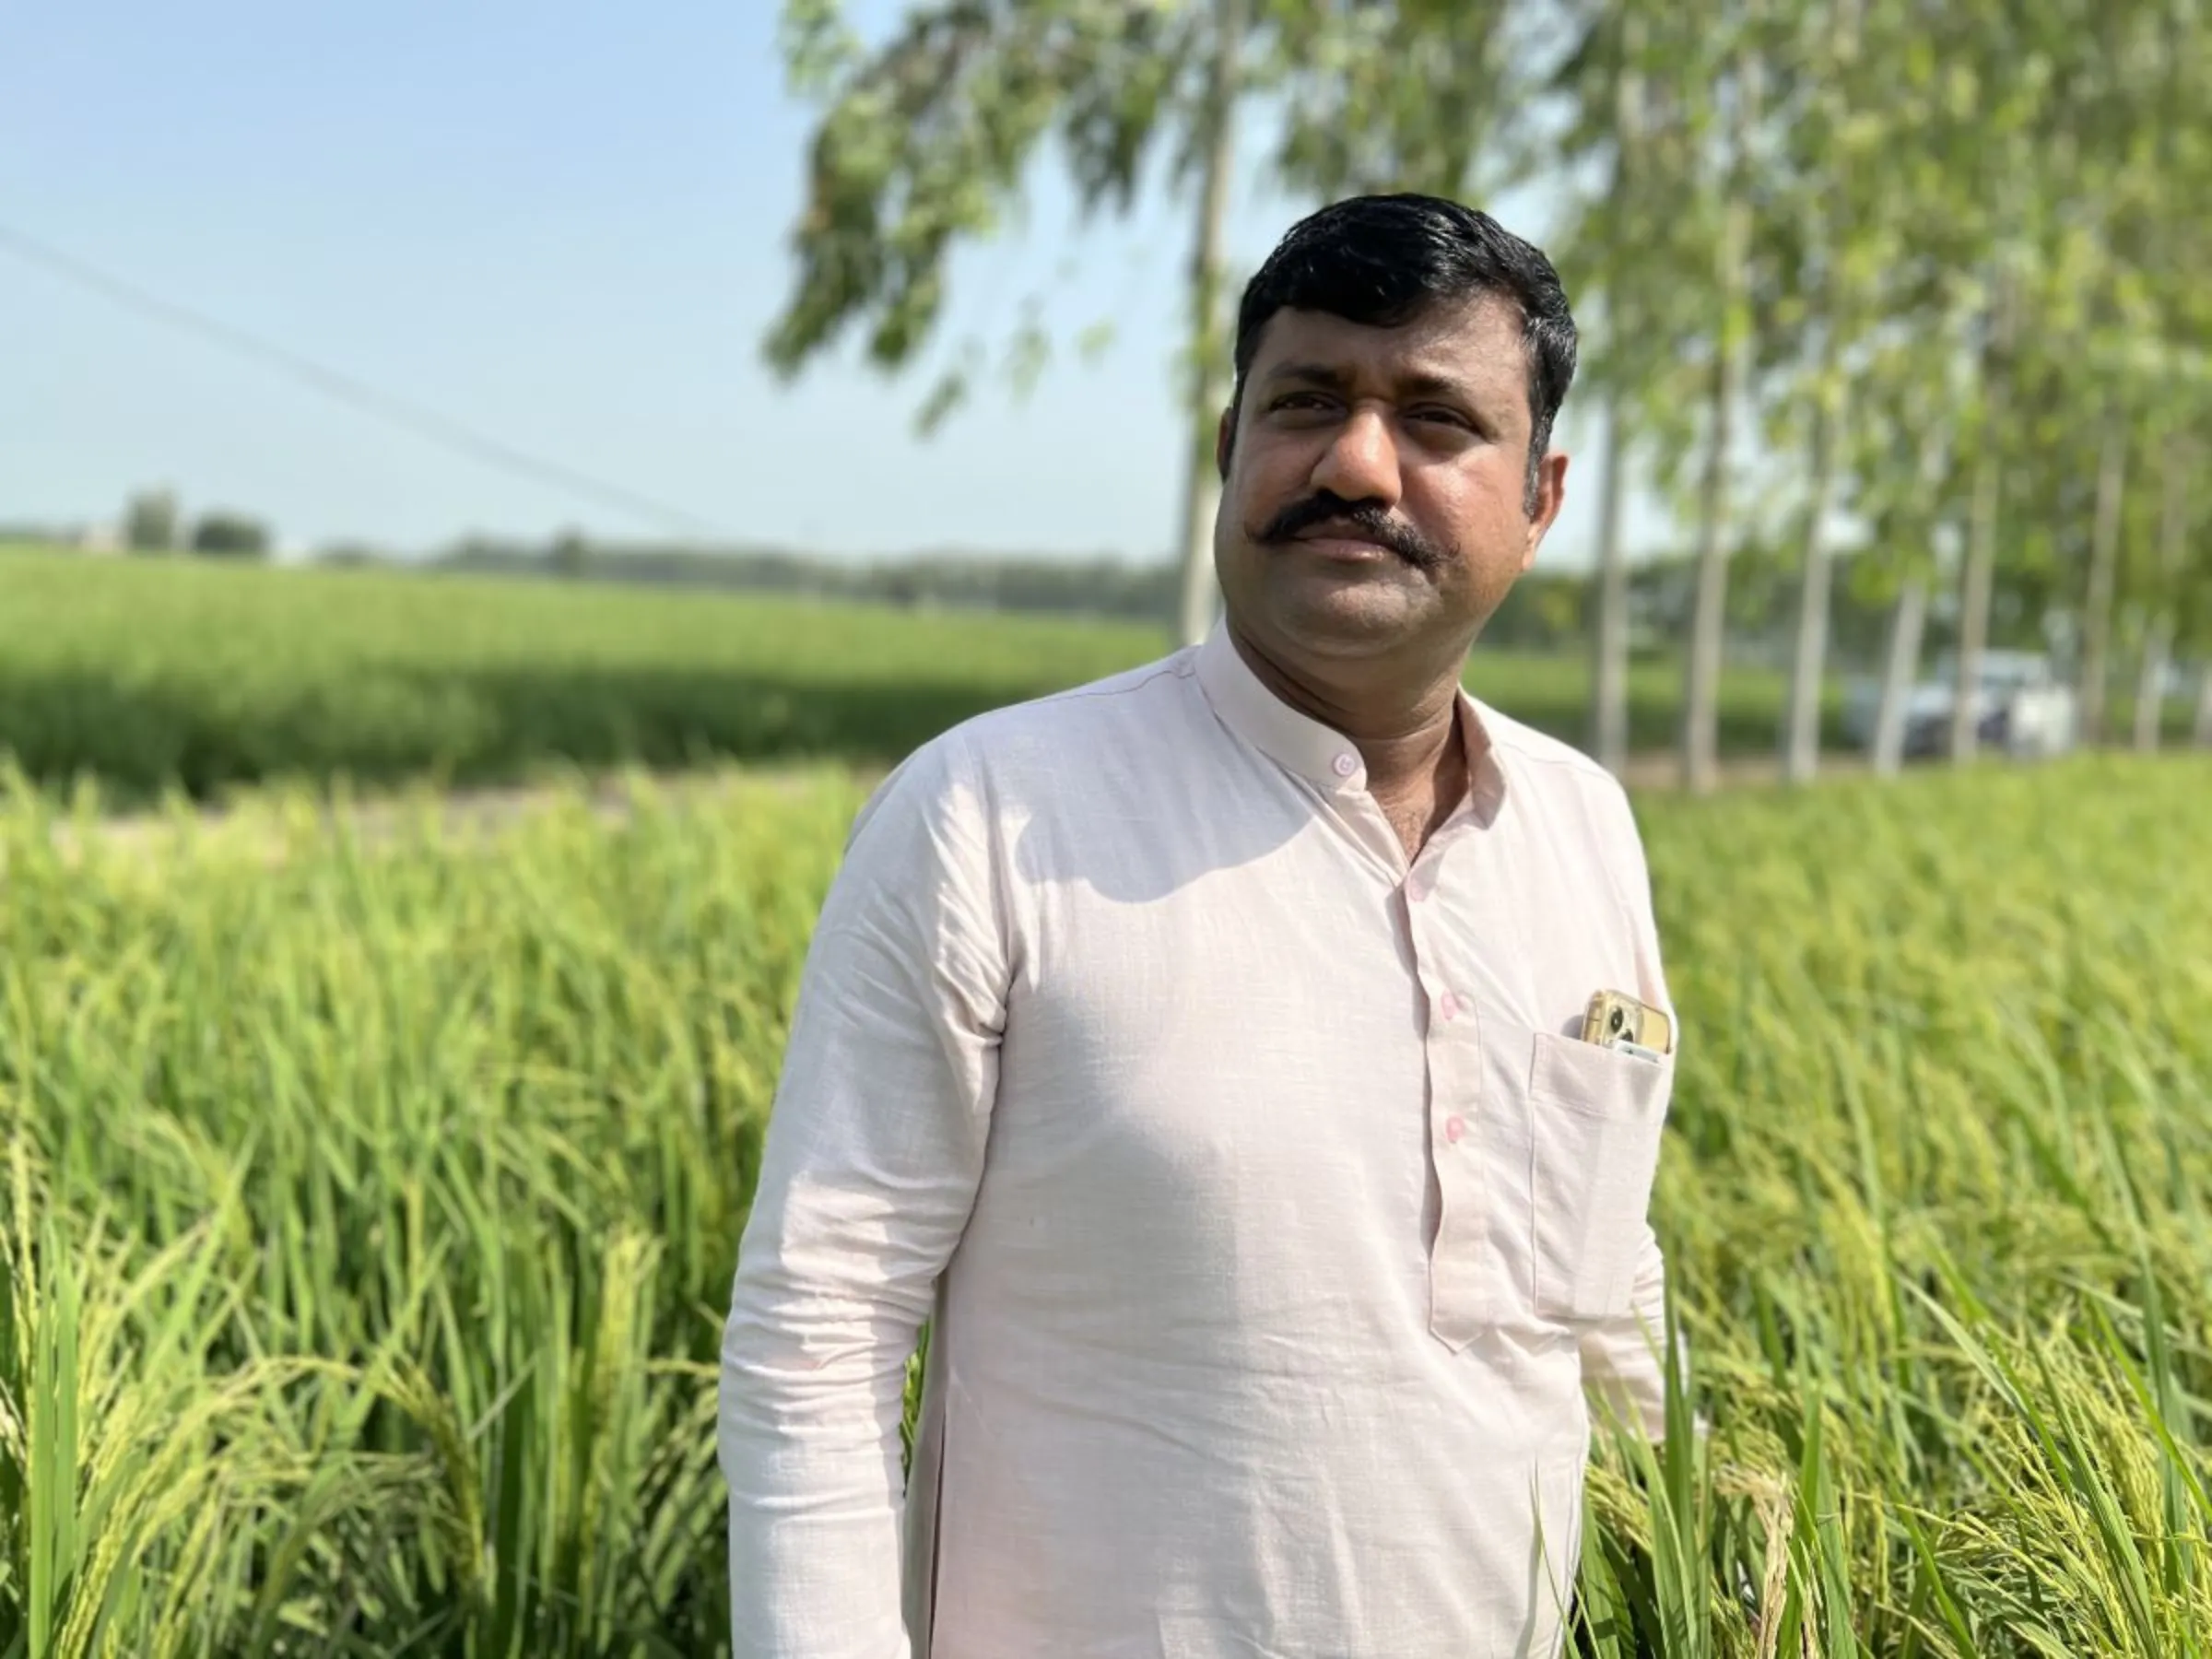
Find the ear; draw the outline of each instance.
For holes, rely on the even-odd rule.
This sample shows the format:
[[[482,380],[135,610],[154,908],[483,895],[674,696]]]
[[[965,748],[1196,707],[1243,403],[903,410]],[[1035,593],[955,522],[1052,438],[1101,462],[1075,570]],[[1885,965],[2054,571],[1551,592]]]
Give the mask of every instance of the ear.
[[[1218,476],[1223,484],[1227,481],[1232,458],[1238,405],[1233,401],[1221,414],[1218,422],[1215,448],[1215,455]]]
[[[1564,503],[1569,458],[1564,452],[1554,450],[1547,452],[1538,464],[1536,508],[1529,520],[1521,564],[1522,572],[1533,568],[1541,541],[1557,518]]]

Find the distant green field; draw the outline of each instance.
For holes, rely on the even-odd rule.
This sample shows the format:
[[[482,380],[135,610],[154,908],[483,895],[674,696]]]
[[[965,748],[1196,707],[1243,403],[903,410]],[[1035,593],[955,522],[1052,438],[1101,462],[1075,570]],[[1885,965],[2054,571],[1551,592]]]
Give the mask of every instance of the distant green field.
[[[1167,650],[1165,633],[1126,624],[903,611],[702,593],[398,573],[231,566],[187,559],[94,559],[19,549],[0,552],[0,748],[48,789],[93,778],[110,799],[141,798],[173,786],[202,799],[269,781],[347,779],[369,787],[424,778],[465,784],[517,780],[549,768],[822,759],[882,765],[968,715],[1140,664]],[[1504,711],[1574,742],[1584,733],[1588,675],[1583,659],[1477,651],[1469,683]],[[1723,748],[1771,749],[1784,694],[1779,676],[1743,671],[1724,687]],[[1633,727],[1638,747],[1665,747],[1677,718],[1679,672],[1670,664],[1646,664],[1633,675]]]

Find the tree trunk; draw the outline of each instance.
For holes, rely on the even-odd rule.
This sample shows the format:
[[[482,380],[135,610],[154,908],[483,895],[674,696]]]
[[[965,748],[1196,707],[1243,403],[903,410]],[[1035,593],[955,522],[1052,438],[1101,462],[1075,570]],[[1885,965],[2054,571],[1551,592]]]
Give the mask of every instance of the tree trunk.
[[[1842,414],[1840,394],[1832,399],[1825,384],[1816,404],[1812,438],[1811,477],[1801,562],[1802,582],[1783,755],[1784,781],[1795,783],[1810,782],[1817,774],[1820,747],[1822,701],[1831,581],[1831,563],[1825,525]]]
[[[1984,423],[1973,488],[1965,570],[1962,580],[1949,749],[1955,765],[1972,761],[1978,747],[1979,688],[1987,637],[2001,501],[2003,442],[2007,405],[2011,312],[2009,289],[2001,277],[1998,295],[1993,304],[1989,342],[1983,353]]]
[[[1692,793],[1708,793],[1718,782],[1718,695],[1724,647],[1726,594],[1731,535],[1728,462],[1733,435],[1738,357],[1747,325],[1745,312],[1750,244],[1749,144],[1759,120],[1759,60],[1747,53],[1737,60],[1728,189],[1718,256],[1719,307],[1709,397],[1711,404],[1706,465],[1701,485],[1695,606],[1686,673],[1680,746],[1683,785]]]
[[[2186,551],[2187,458],[2180,434],[2171,434],[2161,452],[2162,488],[2157,589],[2152,598],[2153,611],[2147,630],[2136,694],[2133,747],[2140,752],[2155,752],[2161,745],[2167,679],[2171,670],[2175,627],[2174,587],[2183,572]]]
[[[2119,409],[2108,407],[2098,470],[2090,561],[2085,597],[2080,672],[2079,733],[2082,744],[2093,747],[2102,741],[2109,688],[2112,621],[2124,500],[2126,427]]]
[[[1994,455],[1985,455],[1978,463],[1970,521],[1967,559],[1961,585],[1953,703],[1950,718],[1949,752],[1956,764],[1972,761],[1978,750],[1979,689],[1994,581],[1994,540],[2000,493],[2000,463]]]
[[[1870,761],[1877,776],[1894,776],[1900,769],[1904,748],[1906,702],[1916,677],[1927,603],[1927,589],[1920,576],[1905,578],[1893,609]]]
[[[2199,668],[2197,693],[2193,721],[2193,741],[2197,747],[2212,748],[2212,658],[2208,658]]]
[[[1626,468],[1621,438],[1618,393],[1608,393],[1603,409],[1603,457],[1595,579],[1591,742],[1594,758],[1618,777],[1625,771],[1628,755],[1629,581],[1620,527]]]
[[[1709,448],[1701,490],[1692,631],[1687,663],[1681,740],[1682,782],[1691,793],[1707,793],[1716,784],[1718,774],[1718,687],[1724,654],[1728,547],[1727,452],[1733,434],[1733,347],[1724,342],[1716,350],[1711,392]]]
[[[1591,741],[1594,757],[1617,777],[1625,775],[1630,740],[1628,681],[1630,660],[1630,582],[1621,529],[1627,467],[1620,391],[1607,387],[1602,408],[1603,472],[1599,488],[1599,522],[1594,578],[1595,606],[1592,640],[1593,654]],[[1633,10],[1622,20],[1624,65],[1614,89],[1617,145],[1613,185],[1617,206],[1629,199],[1641,153],[1644,126],[1642,77],[1640,67],[1644,42],[1644,18]],[[1624,332],[1628,324],[1620,295],[1608,307],[1610,327]]]
[[[1799,608],[1783,754],[1783,773],[1786,782],[1806,783],[1815,779],[1820,761],[1822,698],[1829,641],[1832,565],[1826,524],[1848,404],[1840,359],[1847,328],[1857,321],[1858,309],[1843,275],[1831,264],[1821,282],[1818,302],[1824,314],[1818,381],[1815,388],[1809,488],[1801,559]],[[1830,117],[1841,125],[1849,113],[1845,82],[1857,55],[1860,19],[1858,0],[1840,0],[1833,12],[1829,86],[1824,99]]]
[[[2160,612],[2147,626],[2137,686],[2132,746],[2139,752],[2153,753],[2160,747],[2167,681],[2171,662],[2172,619],[2171,614]]]
[[[1225,401],[1220,301],[1224,237],[1238,89],[1239,58],[1245,30],[1245,0],[1218,0],[1204,162],[1189,276],[1190,324],[1186,435],[1188,445],[1182,530],[1182,584],[1178,625],[1181,642],[1200,643],[1213,626],[1218,595],[1213,557],[1214,527],[1221,495],[1213,439]]]

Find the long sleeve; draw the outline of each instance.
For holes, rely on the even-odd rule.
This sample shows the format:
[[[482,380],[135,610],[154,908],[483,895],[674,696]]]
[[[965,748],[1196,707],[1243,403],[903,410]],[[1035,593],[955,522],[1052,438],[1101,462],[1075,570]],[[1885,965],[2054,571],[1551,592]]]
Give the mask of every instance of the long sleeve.
[[[926,747],[879,789],[857,820],[811,944],[737,1266],[722,1352],[718,1453],[728,1488],[734,1659],[905,1659],[910,1648],[901,1616],[900,1417],[905,1369],[941,1273],[966,1227],[982,1171],[1004,1022],[1006,957],[985,817],[957,735]]]
[[[1663,1441],[1665,1431],[1665,1268],[1658,1241],[1647,1224],[1640,1251],[1630,1313],[1627,1317],[1596,1323],[1582,1335],[1579,1345],[1585,1387],[1609,1408],[1625,1426],[1640,1426],[1650,1440]]]
[[[1596,1324],[1583,1334],[1579,1346],[1586,1388],[1629,1425],[1640,1425],[1650,1439],[1660,1441],[1665,1435],[1666,1270],[1660,1244],[1646,1218],[1642,1224],[1630,1309],[1627,1316]],[[1677,1054],[1681,1045],[1679,1018],[1667,988],[1652,902],[1650,878],[1641,839],[1624,796],[1620,800],[1623,829],[1610,867],[1616,869],[1624,917],[1634,941],[1641,999],[1665,1012],[1676,1027]],[[1677,1346],[1677,1359],[1686,1359],[1686,1346]]]

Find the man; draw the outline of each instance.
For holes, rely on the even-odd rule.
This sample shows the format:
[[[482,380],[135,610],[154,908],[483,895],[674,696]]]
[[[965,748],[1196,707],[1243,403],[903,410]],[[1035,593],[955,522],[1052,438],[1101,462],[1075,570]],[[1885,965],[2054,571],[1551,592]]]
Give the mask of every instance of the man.
[[[1574,366],[1575,327],[1549,262],[1483,215],[1430,197],[1345,201],[1294,227],[1242,297],[1233,403],[1219,423],[1216,557],[1226,617],[1208,641],[1140,670],[976,720],[916,752],[862,812],[814,938],[740,1260],[724,1348],[721,1424],[738,1659],[1464,1659],[1556,1653],[1576,1564],[1590,1386],[1658,1431],[1662,1259],[1644,1220],[1673,1062],[1581,1040],[1591,994],[1609,990],[1668,1014],[1640,841],[1621,790],[1594,764],[1465,696],[1464,659],[1559,511],[1567,460],[1547,441]],[[912,1479],[901,1488],[900,1425],[903,1372],[924,1319],[934,1318]]]

